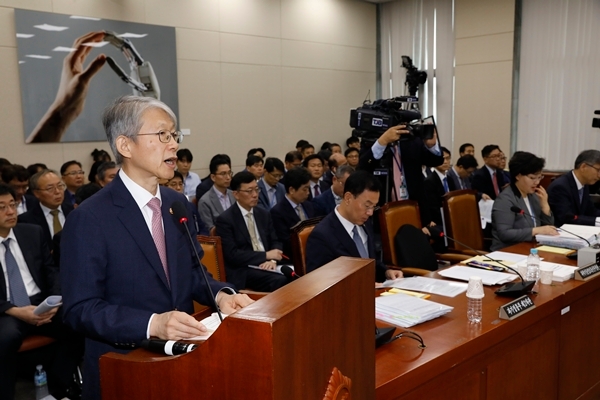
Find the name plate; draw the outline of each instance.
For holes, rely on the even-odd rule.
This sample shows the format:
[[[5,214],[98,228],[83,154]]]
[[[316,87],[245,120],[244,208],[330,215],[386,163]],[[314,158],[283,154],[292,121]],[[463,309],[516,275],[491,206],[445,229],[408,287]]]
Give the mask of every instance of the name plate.
[[[588,266],[587,266],[579,268],[575,270],[574,277],[575,280],[584,281],[586,281],[594,277],[600,273],[600,267],[597,262],[593,264]]]
[[[503,306],[500,307],[500,312],[499,319],[512,320],[530,311],[535,308],[535,305],[531,299],[526,295],[523,296],[512,301]]]

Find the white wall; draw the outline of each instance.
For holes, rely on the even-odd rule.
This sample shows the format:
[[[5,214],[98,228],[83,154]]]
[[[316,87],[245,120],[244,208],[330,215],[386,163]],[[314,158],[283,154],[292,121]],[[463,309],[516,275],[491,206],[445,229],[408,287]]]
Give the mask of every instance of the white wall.
[[[0,122],[0,156],[24,165],[40,161],[55,169],[72,158],[82,161],[87,171],[91,163],[90,153],[95,147],[110,150],[105,142],[25,145],[22,119],[13,7],[59,13],[171,26],[176,27],[180,118],[180,128],[190,128],[192,133],[181,146],[190,149],[194,155],[193,169],[203,175],[207,173],[209,159],[218,152],[231,155],[235,172],[243,167],[247,150],[252,147],[264,147],[268,156],[284,157],[300,138],[308,140],[318,148],[324,140],[343,142],[351,133],[348,123],[349,109],[360,105],[368,92],[375,93],[376,70],[376,6],[357,0],[76,0],[0,0]]]

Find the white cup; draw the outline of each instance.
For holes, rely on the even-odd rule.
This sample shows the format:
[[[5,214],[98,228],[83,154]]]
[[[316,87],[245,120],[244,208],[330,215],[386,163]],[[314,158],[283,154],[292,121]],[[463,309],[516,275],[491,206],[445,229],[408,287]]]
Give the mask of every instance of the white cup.
[[[553,274],[553,270],[551,267],[545,266],[541,266],[540,269],[540,283],[543,284],[548,285],[552,284]]]

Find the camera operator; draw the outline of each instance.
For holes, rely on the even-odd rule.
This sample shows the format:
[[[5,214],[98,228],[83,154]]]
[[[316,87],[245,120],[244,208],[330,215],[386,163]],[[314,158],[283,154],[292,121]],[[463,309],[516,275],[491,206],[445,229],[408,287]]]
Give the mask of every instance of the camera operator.
[[[372,172],[378,168],[386,168],[391,175],[390,180],[390,200],[400,200],[409,199],[417,201],[421,200],[424,177],[422,173],[421,166],[433,167],[441,165],[444,161],[437,138],[437,131],[434,130],[432,139],[425,140],[413,135],[405,125],[398,125],[388,129],[374,142],[369,143],[365,140],[362,144],[359,168]]]

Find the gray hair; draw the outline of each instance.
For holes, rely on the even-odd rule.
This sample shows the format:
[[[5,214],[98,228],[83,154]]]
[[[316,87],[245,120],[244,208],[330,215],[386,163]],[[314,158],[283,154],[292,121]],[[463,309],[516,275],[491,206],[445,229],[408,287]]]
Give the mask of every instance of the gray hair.
[[[579,154],[575,161],[574,168],[577,169],[584,163],[593,165],[600,164],[600,151],[596,150],[585,150]]]
[[[175,126],[177,125],[177,119],[174,113],[165,103],[153,98],[129,95],[118,98],[105,109],[102,120],[109,144],[115,158],[116,164],[122,164],[123,158],[118,151],[116,147],[116,139],[120,136],[124,136],[136,141],[136,136],[143,124],[143,114],[147,111],[153,109],[159,109],[164,111],[170,118]]]
[[[44,176],[51,173],[54,174],[59,177],[60,176],[57,171],[49,169],[45,169],[35,174],[29,178],[29,186],[31,190],[38,190],[39,188],[39,179],[40,179]]]
[[[344,165],[338,166],[336,170],[335,175],[337,179],[341,179],[347,174],[351,174],[355,172],[355,170],[352,166],[345,164]]]
[[[97,173],[97,178],[99,181],[103,181],[105,179],[107,170],[114,168],[116,168],[116,163],[111,161],[106,161],[108,162],[104,162],[98,166]]]

